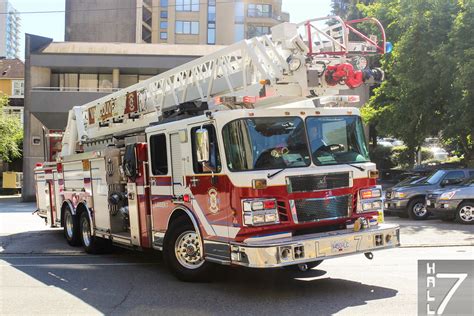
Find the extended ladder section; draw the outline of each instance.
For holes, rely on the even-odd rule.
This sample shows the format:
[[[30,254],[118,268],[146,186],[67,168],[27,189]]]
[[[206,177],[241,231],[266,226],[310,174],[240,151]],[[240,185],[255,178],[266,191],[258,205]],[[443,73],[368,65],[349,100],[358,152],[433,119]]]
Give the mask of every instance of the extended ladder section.
[[[104,140],[120,134],[142,130],[153,122],[157,122],[183,107],[199,110],[219,110],[239,107],[252,108],[270,107],[300,100],[309,97],[319,97],[338,94],[342,90],[354,88],[364,83],[371,83],[381,80],[383,75],[380,71],[368,69],[361,60],[361,55],[385,52],[385,36],[378,20],[356,21],[358,23],[370,22],[378,26],[382,36],[380,41],[375,35],[367,36],[353,27],[353,21],[345,22],[338,17],[327,17],[320,19],[311,20],[300,24],[286,23],[279,24],[271,29],[271,34],[238,42],[214,53],[202,57],[119,91],[83,105],[73,107],[69,114],[67,127],[64,134],[62,156],[75,153],[77,145]]]

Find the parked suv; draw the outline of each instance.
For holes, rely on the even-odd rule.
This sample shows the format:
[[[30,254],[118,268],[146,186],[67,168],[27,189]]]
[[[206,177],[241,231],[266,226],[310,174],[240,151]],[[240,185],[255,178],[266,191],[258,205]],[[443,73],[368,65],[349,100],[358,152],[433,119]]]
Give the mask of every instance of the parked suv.
[[[428,192],[426,199],[426,207],[429,212],[434,214],[445,220],[450,219],[454,219],[458,222],[464,224],[474,224],[474,177],[466,180],[460,185],[456,187],[446,188]]]
[[[401,217],[409,216],[410,218],[418,220],[425,219],[430,215],[425,206],[425,199],[428,191],[452,187],[458,185],[468,178],[474,176],[474,169],[443,169],[434,172],[424,180],[405,183],[401,183],[386,191],[385,200],[385,206],[386,210],[397,214]]]

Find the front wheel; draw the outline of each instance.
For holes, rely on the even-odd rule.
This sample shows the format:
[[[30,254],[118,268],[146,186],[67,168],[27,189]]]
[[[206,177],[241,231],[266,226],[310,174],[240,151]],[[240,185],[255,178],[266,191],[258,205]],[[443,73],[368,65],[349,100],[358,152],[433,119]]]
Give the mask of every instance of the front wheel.
[[[185,219],[179,219],[171,224],[168,231],[164,246],[164,257],[167,264],[172,273],[180,280],[189,282],[200,281],[205,281],[208,279],[212,264],[204,260],[203,248],[201,239],[195,230],[194,226]]]
[[[408,208],[408,214],[411,219],[419,220],[423,220],[428,218],[429,217],[429,213],[425,205],[425,199],[421,198],[416,198],[409,203]]]
[[[474,202],[463,202],[458,208],[456,214],[456,220],[458,223],[465,224],[474,224]]]

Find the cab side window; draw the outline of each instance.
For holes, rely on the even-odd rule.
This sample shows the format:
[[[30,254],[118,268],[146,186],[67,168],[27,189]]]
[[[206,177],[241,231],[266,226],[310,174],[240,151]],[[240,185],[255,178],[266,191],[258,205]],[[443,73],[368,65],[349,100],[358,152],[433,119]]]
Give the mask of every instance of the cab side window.
[[[209,136],[209,161],[204,163],[198,163],[196,144],[196,131],[202,126],[192,128],[191,131],[192,148],[193,156],[193,169],[196,174],[211,173],[217,173],[221,171],[221,164],[219,152],[215,127],[210,124],[208,125],[204,125],[201,127],[208,130]]]
[[[463,179],[465,178],[464,172],[462,171],[451,171],[449,172],[448,172],[444,179],[444,180],[448,180]]]
[[[150,138],[150,149],[151,157],[152,175],[164,175],[168,174],[167,147],[165,134],[159,134],[157,135],[152,135]]]

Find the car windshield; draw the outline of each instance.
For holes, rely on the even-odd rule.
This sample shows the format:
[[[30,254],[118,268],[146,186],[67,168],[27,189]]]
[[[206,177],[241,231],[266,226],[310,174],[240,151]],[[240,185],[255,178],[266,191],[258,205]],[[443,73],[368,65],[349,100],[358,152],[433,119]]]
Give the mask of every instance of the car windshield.
[[[364,132],[362,122],[358,116],[327,116],[323,117],[310,117],[306,119],[307,130],[313,161],[317,165],[327,165],[345,163],[352,163],[365,162],[369,161],[369,156],[364,136]]]
[[[443,177],[445,175],[445,171],[439,170],[435,172],[426,179],[425,183],[434,184],[438,183]]]
[[[224,126],[223,131],[223,137],[228,166],[231,171],[242,171],[251,170],[284,168],[308,166],[310,163],[310,155],[308,149],[303,120],[298,117],[267,117],[263,118],[251,118],[239,119],[231,122]]]

